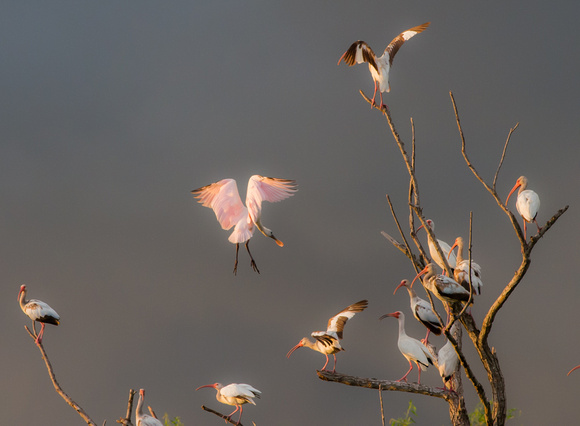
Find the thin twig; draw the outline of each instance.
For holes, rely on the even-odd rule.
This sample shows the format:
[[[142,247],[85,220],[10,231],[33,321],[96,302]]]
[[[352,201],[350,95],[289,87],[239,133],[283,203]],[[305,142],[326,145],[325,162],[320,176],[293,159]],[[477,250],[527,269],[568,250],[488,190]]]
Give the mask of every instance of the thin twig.
[[[506,155],[507,149],[512,133],[516,130],[519,125],[519,121],[513,128],[511,128],[508,134],[500,160],[497,170],[494,176],[492,187],[495,192],[496,190],[496,184],[499,173]]]
[[[79,414],[88,425],[92,425],[97,426],[95,422],[90,419],[90,418],[82,408],[66,394],[57,381],[51,364],[44,348],[41,341],[36,343],[36,344],[40,351],[47,368],[49,376],[57,393]],[[28,333],[33,340],[37,340],[35,335],[26,325],[25,328]]]
[[[382,385],[383,384],[379,385],[379,395],[381,411],[382,425],[384,426],[386,425],[385,421],[384,410],[382,394]]]

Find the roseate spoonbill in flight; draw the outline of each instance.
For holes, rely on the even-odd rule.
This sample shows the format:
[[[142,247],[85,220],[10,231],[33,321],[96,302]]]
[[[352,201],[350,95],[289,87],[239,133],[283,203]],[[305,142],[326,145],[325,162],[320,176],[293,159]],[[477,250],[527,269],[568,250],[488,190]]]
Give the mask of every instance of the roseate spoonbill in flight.
[[[410,299],[411,309],[415,318],[425,326],[428,330],[423,343],[427,343],[429,335],[432,331],[436,335],[440,335],[442,331],[442,325],[436,315],[433,311],[430,303],[422,298],[418,297],[414,290],[409,285],[409,281],[405,279],[397,286],[393,294],[395,294],[400,287],[405,287],[409,293]]]
[[[417,278],[424,275],[423,282],[424,287],[433,293],[437,297],[444,302],[451,303],[463,301],[466,302],[470,299],[470,292],[454,280],[446,276],[440,274],[436,274],[434,264],[430,263],[416,276],[411,284],[411,288]]]
[[[455,280],[462,285],[465,289],[469,291],[469,271],[470,269],[469,260],[463,258],[463,252],[464,242],[462,237],[457,237],[454,244],[451,248],[450,253],[451,254],[454,248],[457,247],[457,259],[456,266],[454,270],[454,276]],[[480,265],[472,261],[471,264],[471,281],[475,294],[480,295],[483,284],[481,278],[481,269]]]
[[[376,105],[375,100],[378,89],[380,94],[380,109],[384,108],[382,96],[382,92],[390,92],[389,73],[394,58],[399,49],[405,42],[415,35],[423,31],[429,26],[430,22],[408,29],[393,39],[386,48],[382,56],[378,58],[369,45],[365,42],[360,40],[353,43],[344,54],[340,58],[337,65],[344,59],[345,63],[350,66],[365,62],[367,63],[374,82],[374,92],[372,100],[372,106]]]
[[[526,222],[534,222],[538,228],[538,232],[540,232],[541,228],[537,222],[536,219],[540,206],[540,200],[538,194],[532,190],[527,189],[528,181],[525,176],[521,176],[517,179],[516,183],[508,195],[506,202],[506,207],[510,197],[517,188],[519,187],[516,204],[517,211],[522,217],[524,221],[524,239],[527,239],[526,234]]]
[[[276,202],[283,200],[293,195],[297,190],[295,180],[281,179],[254,175],[249,179],[246,197],[246,206],[243,206],[235,179],[224,179],[212,184],[190,191],[202,205],[213,209],[218,221],[224,230],[228,230],[235,225],[234,230],[228,240],[236,246],[236,252],[235,263],[233,273],[237,274],[239,244],[244,242],[251,260],[251,266],[256,272],[260,272],[251,254],[248,244],[254,233],[254,225],[266,236],[272,238],[281,248],[284,244],[274,236],[271,230],[261,224],[261,207],[263,201]]]
[[[23,311],[33,322],[33,330],[36,337],[35,343],[39,344],[42,343],[42,339],[44,332],[45,324],[47,323],[55,325],[59,325],[60,317],[54,309],[44,302],[35,299],[25,300],[26,296],[26,285],[22,284],[18,296],[20,306]],[[35,322],[41,322],[41,329],[39,333],[36,333]]]
[[[256,405],[252,398],[261,398],[261,391],[260,391],[248,384],[234,383],[224,386],[220,383],[216,383],[198,387],[196,391],[202,388],[209,387],[216,389],[216,399],[220,402],[224,404],[235,406],[236,408],[232,413],[227,416],[229,418],[240,409],[239,419],[237,423],[240,424],[243,409],[242,405],[248,403]]]
[[[328,355],[332,354],[334,358],[334,367],[332,371],[335,374],[336,366],[336,353],[344,350],[341,346],[339,340],[342,339],[344,327],[348,319],[352,318],[356,313],[361,312],[368,307],[368,300],[362,300],[351,305],[344,309],[336,315],[329,319],[326,331],[316,331],[310,334],[316,341],[312,341],[305,337],[287,353],[287,358],[297,349],[304,346],[321,353],[326,356],[326,362],[321,370],[325,372],[329,359]]]
[[[404,326],[405,315],[400,311],[397,312],[386,314],[378,318],[381,320],[387,317],[393,317],[398,319],[399,325],[398,347],[404,357],[408,360],[410,367],[406,374],[402,378],[396,381],[407,381],[407,377],[413,368],[412,362],[415,362],[418,368],[418,383],[420,383],[421,370],[428,368],[429,364],[433,365],[433,359],[429,351],[425,345],[418,340],[411,337],[406,334]]]
[[[148,414],[143,413],[143,407],[145,391],[144,389],[140,389],[139,394],[139,398],[136,409],[136,426],[163,426],[162,422],[154,417]]]

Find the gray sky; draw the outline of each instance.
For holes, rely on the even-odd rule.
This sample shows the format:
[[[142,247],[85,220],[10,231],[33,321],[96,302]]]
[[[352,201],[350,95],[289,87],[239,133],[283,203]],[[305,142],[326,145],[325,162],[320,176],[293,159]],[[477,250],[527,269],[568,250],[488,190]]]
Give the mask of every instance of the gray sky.
[[[0,347],[3,389],[0,404],[4,424],[81,425],[81,418],[55,394],[38,351],[22,327],[30,324],[15,301],[21,283],[27,283],[30,297],[48,302],[63,318],[60,327],[47,326],[44,343],[62,387],[99,423],[111,424],[124,413],[129,388],[148,390],[146,401],[158,412],[181,417],[185,424],[219,424],[221,420],[199,409],[202,404],[229,413],[210,388],[194,392],[197,386],[217,382],[247,382],[264,392],[256,406],[243,409],[247,424],[380,425],[379,398],[375,391],[322,382],[314,374],[324,363],[324,356],[304,348],[285,359],[286,352],[304,336],[325,328],[328,318],[350,304],[367,297],[370,307],[347,324],[337,370],[349,374],[395,380],[409,367],[397,348],[397,321],[377,317],[399,309],[410,315],[408,295],[391,293],[400,280],[414,276],[410,263],[380,235],[381,230],[397,234],[384,195],[388,193],[405,223],[408,177],[384,118],[360,98],[359,88],[372,95],[373,84],[366,65],[337,67],[338,58],[356,39],[366,40],[378,54],[400,32],[430,20],[432,26],[402,46],[391,74],[391,93],[384,96],[403,140],[410,142],[410,116],[415,120],[418,176],[425,215],[436,222],[437,237],[451,244],[456,236],[468,237],[469,211],[474,211],[474,259],[483,267],[484,289],[472,312],[478,323],[519,265],[519,247],[508,220],[463,164],[448,91],[454,91],[472,160],[485,178],[492,179],[508,130],[519,121],[497,186],[504,198],[522,173],[541,197],[540,224],[568,203],[571,208],[536,247],[528,275],[497,317],[490,340],[498,354],[508,386],[508,405],[523,412],[514,424],[570,424],[577,420],[576,405],[580,372],[566,378],[566,372],[580,361],[576,314],[580,291],[571,267],[579,250],[578,205],[579,157],[578,4],[443,2],[244,2],[240,1],[152,2],[52,2],[43,4],[20,2],[2,5],[0,32],[1,135],[0,146],[0,257],[3,343]],[[241,250],[237,277],[231,274],[235,249],[210,210],[196,203],[188,191],[227,177],[237,178],[243,199],[247,181],[253,173],[297,180],[300,192],[281,203],[263,205],[263,221],[286,245],[282,249],[257,233],[250,246],[262,274],[252,272],[246,252]],[[418,424],[448,424],[447,405],[439,400],[407,394],[384,393],[386,417],[403,416],[410,398],[418,408]],[[442,385],[433,367],[421,375],[425,384]],[[409,317],[406,332],[423,338],[424,328]],[[483,382],[485,373],[468,348],[476,374]],[[469,389],[466,402],[471,410],[478,400]]]

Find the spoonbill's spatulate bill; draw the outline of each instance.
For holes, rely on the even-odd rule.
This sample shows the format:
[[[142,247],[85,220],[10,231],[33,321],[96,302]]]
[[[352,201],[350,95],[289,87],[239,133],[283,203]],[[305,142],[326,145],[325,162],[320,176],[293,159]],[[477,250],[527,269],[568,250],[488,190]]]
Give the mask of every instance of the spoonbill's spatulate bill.
[[[403,32],[393,39],[386,48],[382,56],[378,58],[369,45],[365,42],[360,40],[353,43],[345,53],[339,59],[338,64],[344,59],[345,63],[350,66],[365,62],[367,63],[374,82],[374,92],[372,100],[372,105],[376,105],[375,98],[378,90],[380,94],[380,108],[384,108],[382,93],[390,91],[389,72],[396,54],[399,49],[405,42],[415,35],[423,31],[431,24],[428,22],[423,24],[409,29]]]
[[[236,408],[232,413],[227,416],[229,418],[240,409],[239,419],[237,423],[240,424],[243,409],[242,405],[248,403],[256,405],[252,398],[260,398],[262,392],[248,384],[234,383],[224,386],[220,383],[215,383],[198,387],[196,391],[205,387],[210,387],[216,389],[216,399],[220,402],[224,404],[235,406]]]
[[[540,200],[538,194],[532,190],[527,189],[528,181],[525,176],[521,176],[517,179],[516,183],[508,195],[506,202],[506,206],[511,196],[518,187],[519,189],[516,204],[517,211],[522,217],[524,221],[524,239],[527,239],[526,232],[526,222],[534,222],[538,228],[538,232],[540,232],[541,228],[537,222],[536,219],[540,206]]]
[[[55,310],[51,308],[48,304],[39,300],[32,299],[30,300],[26,300],[26,291],[27,293],[26,285],[22,284],[18,296],[20,306],[23,311],[33,322],[33,330],[35,335],[37,336],[35,340],[37,344],[41,343],[46,323],[55,325],[59,325],[60,317]],[[41,328],[40,333],[36,334],[35,322],[41,323]]]
[[[213,209],[217,219],[223,229],[228,230],[233,227],[235,228],[229,238],[230,243],[236,244],[236,252],[235,263],[233,273],[237,274],[239,244],[244,242],[251,260],[251,266],[256,272],[260,272],[253,258],[248,245],[256,227],[266,236],[272,238],[281,248],[284,244],[274,236],[271,230],[262,225],[261,220],[262,201],[275,202],[283,200],[293,195],[297,191],[295,180],[282,179],[253,175],[249,180],[247,190],[245,207],[242,203],[235,179],[224,179],[206,186],[191,191],[202,205]]]
[[[336,353],[344,350],[341,346],[339,341],[343,336],[343,331],[347,320],[353,317],[356,313],[361,312],[368,307],[368,300],[362,300],[351,305],[344,309],[336,315],[329,319],[326,331],[316,331],[310,334],[316,341],[312,341],[305,337],[286,354],[288,358],[297,349],[301,347],[306,347],[319,352],[326,356],[326,362],[322,368],[324,372],[329,361],[328,355],[332,354],[334,358],[334,367],[332,373],[336,372]]]

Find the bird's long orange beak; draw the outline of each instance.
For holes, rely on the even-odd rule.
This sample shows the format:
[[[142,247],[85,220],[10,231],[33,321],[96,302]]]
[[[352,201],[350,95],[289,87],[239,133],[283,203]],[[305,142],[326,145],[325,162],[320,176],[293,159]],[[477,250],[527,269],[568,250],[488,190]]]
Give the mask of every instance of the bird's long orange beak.
[[[516,189],[521,186],[521,182],[518,180],[508,195],[507,200],[506,198],[506,206],[509,200],[509,199]]]
[[[289,358],[292,353],[299,348],[303,346],[303,345],[302,341],[295,346],[287,353],[287,358]]]
[[[427,267],[425,267],[413,280],[410,285],[409,288],[413,288],[412,287],[416,279],[419,278],[419,277],[427,272]]]
[[[397,290],[401,287],[406,286],[407,282],[406,280],[402,280],[400,284],[395,288],[397,289],[395,289],[393,294],[396,294]]]
[[[452,247],[451,247],[447,256],[447,257],[449,261],[449,258],[453,251],[455,247],[458,247],[458,243],[456,241]]]
[[[381,320],[387,317],[393,317],[398,318],[398,312],[394,312],[392,313],[386,314],[380,317],[379,320]]]
[[[575,367],[570,370],[567,374],[568,377],[570,374],[571,373],[575,370],[579,368],[580,368],[580,365],[579,365]]]
[[[202,388],[210,387],[211,388],[215,388],[215,384],[207,384],[209,385],[204,385],[197,388],[196,391]]]

